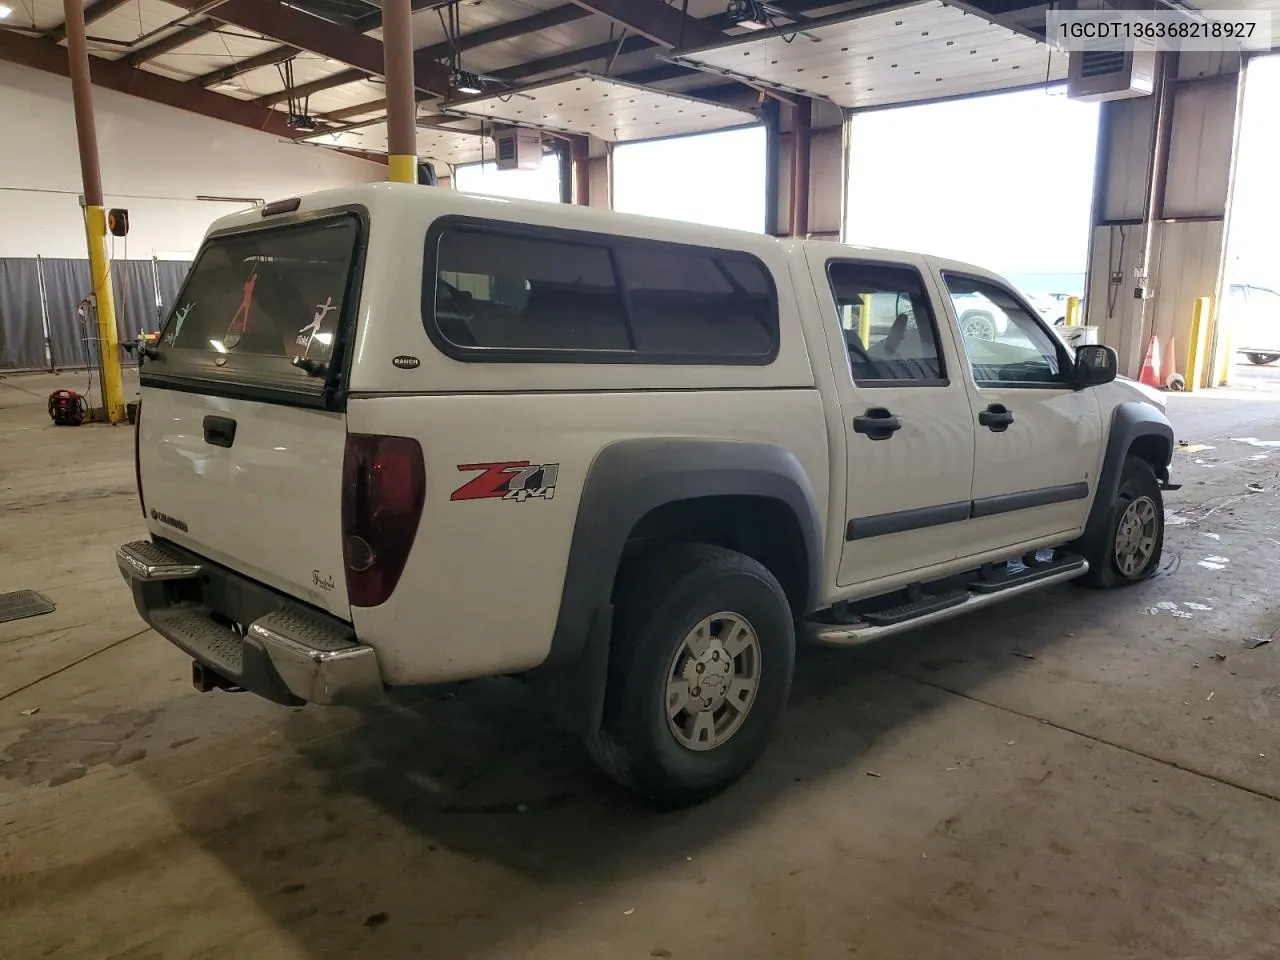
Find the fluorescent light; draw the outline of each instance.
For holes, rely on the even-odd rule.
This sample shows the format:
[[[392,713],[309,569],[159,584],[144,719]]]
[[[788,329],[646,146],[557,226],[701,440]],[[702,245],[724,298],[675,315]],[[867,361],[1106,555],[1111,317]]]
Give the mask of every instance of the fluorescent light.
[[[14,11],[12,7],[6,4],[0,3],[0,19],[6,19],[11,16]]]

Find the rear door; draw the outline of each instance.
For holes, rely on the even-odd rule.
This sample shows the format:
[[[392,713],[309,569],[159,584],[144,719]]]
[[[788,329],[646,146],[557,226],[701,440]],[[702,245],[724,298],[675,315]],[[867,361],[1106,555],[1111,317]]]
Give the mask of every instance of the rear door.
[[[349,618],[342,557],[341,526],[342,469],[346,436],[345,416],[339,401],[343,363],[353,331],[364,224],[355,214],[346,213],[274,223],[261,229],[211,237],[200,252],[161,335],[156,356],[143,364],[139,459],[144,505],[151,532],[345,618]]]
[[[964,383],[951,372],[958,364],[954,341],[939,324],[920,262],[830,258],[818,246],[809,250],[810,268],[847,364],[835,372],[846,432],[846,491],[845,540],[838,577],[841,586],[869,583],[953,560],[967,518],[974,465],[974,421]]]

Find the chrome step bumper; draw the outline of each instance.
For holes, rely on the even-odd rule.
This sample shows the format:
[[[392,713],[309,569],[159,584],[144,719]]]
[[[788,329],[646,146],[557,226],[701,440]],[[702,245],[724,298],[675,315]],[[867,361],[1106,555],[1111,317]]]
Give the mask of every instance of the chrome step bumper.
[[[1001,602],[1009,598],[1080,577],[1088,572],[1089,564],[1081,558],[1077,563],[1062,568],[1034,580],[986,593],[973,592],[963,602],[910,619],[883,626],[874,625],[862,620],[846,624],[824,623],[812,620],[804,622],[802,633],[805,639],[817,644],[832,646],[850,646],[874,641],[899,633],[936,623]]]
[[[329,705],[358,705],[381,699],[385,691],[374,649],[357,641],[350,625],[300,605],[251,580],[164,542],[136,541],[117,548],[117,563],[126,582],[130,584],[138,612],[156,631],[200,663],[234,685],[277,702],[293,704],[305,702]]]

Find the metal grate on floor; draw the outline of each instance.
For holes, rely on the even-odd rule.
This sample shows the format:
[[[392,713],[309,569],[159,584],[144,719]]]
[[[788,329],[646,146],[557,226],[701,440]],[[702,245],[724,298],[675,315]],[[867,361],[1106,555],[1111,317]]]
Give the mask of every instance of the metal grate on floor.
[[[0,623],[8,622],[53,612],[57,606],[41,594],[32,590],[21,590],[0,594]]]

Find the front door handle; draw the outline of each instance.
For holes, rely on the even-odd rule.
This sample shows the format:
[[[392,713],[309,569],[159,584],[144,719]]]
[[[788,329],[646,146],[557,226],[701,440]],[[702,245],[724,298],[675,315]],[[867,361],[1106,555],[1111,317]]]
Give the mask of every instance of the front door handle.
[[[219,416],[209,415],[204,417],[203,422],[204,439],[210,444],[226,448],[232,447],[235,437],[237,425],[235,419]]]
[[[987,427],[993,432],[999,433],[1007,430],[1014,422],[1014,415],[1007,407],[999,403],[993,403],[985,410],[980,413],[978,417],[979,424]]]
[[[864,415],[855,417],[853,421],[853,427],[855,432],[866,435],[872,440],[885,440],[890,438],[894,433],[902,428],[902,421],[885,408],[879,407],[868,409]]]

